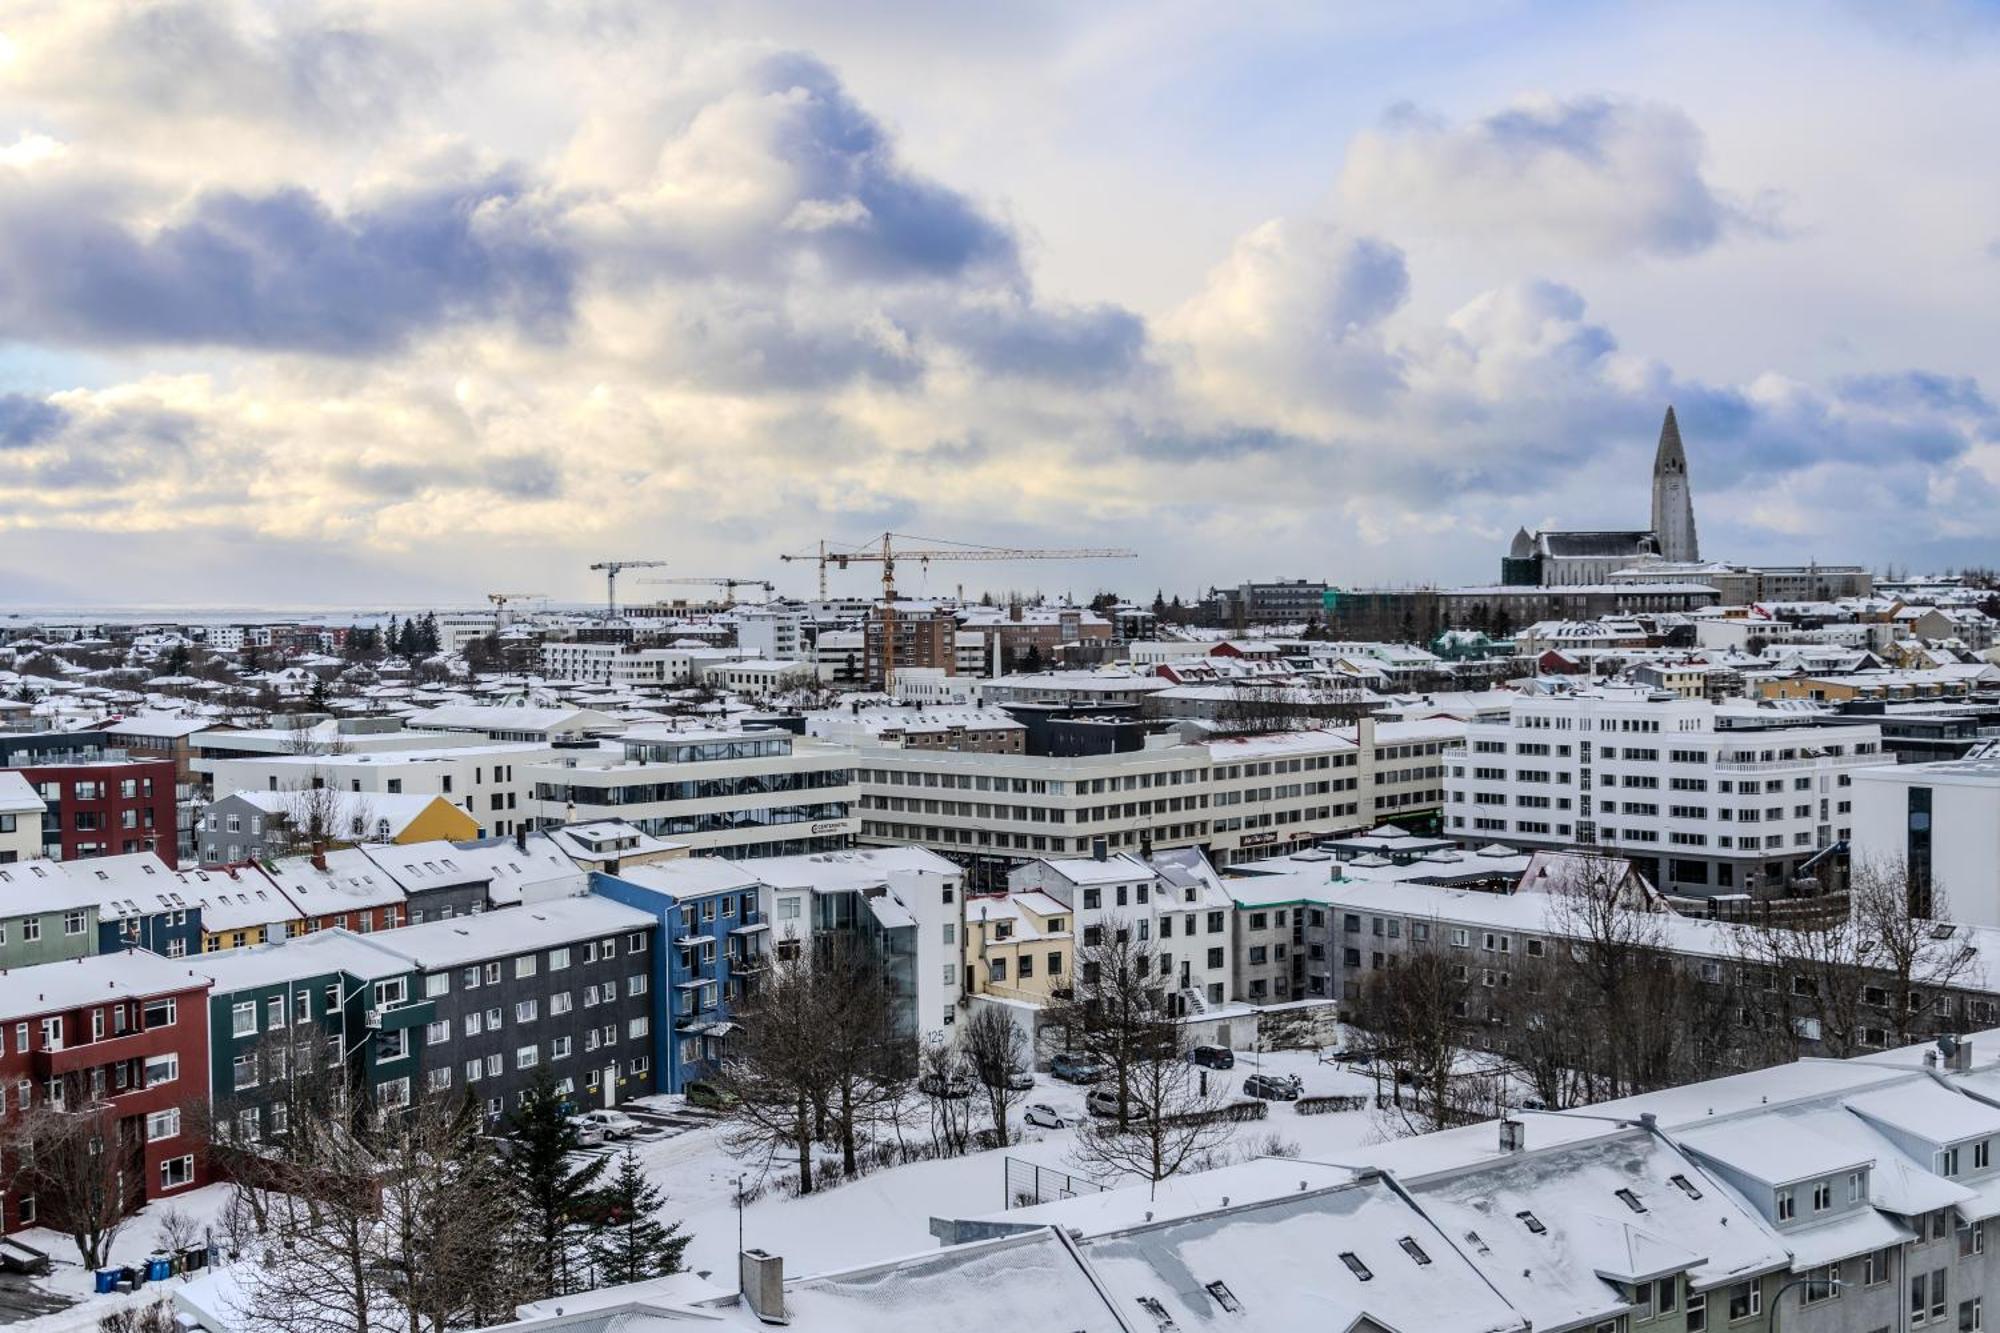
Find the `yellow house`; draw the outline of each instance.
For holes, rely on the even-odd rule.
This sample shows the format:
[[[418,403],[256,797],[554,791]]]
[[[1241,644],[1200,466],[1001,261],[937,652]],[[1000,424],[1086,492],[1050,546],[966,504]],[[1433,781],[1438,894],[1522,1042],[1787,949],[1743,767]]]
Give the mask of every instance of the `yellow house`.
[[[1070,987],[1074,963],[1073,916],[1070,909],[1054,897],[1039,891],[967,899],[964,958],[968,994],[1041,1003],[1050,1000],[1052,991]]]

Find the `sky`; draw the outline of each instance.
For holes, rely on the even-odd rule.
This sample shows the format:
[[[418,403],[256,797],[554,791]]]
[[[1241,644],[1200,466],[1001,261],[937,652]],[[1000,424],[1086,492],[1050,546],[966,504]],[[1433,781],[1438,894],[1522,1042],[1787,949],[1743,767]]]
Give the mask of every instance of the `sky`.
[[[1481,0],[1259,4],[717,0],[286,0],[282,3],[0,0],[0,603],[463,605],[500,590],[589,599],[599,559],[667,559],[669,576],[767,578],[806,594],[813,570],[778,555],[891,531],[980,544],[1131,547],[1138,560],[905,568],[901,587],[1190,594],[1215,583],[1304,576],[1345,586],[1488,581],[1516,527],[1643,527],[1660,416],[1677,407],[1706,557],[1926,569],[1999,564],[2000,2],[1933,0],[1637,5]],[[869,592],[873,569],[833,574],[835,591]]]

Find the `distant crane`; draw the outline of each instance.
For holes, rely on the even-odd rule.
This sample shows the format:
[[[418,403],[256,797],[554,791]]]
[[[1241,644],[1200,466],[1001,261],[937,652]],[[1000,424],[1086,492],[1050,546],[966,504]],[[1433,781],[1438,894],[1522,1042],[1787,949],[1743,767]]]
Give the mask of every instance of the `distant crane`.
[[[733,605],[735,601],[734,593],[737,587],[751,587],[763,589],[767,601],[774,590],[774,584],[766,580],[713,577],[667,577],[642,579],[638,582],[650,585],[704,585],[724,588],[728,603]]]
[[[486,595],[487,599],[495,608],[495,630],[507,628],[506,608],[509,603],[544,598],[545,594],[533,592],[491,592]]]
[[[926,567],[932,561],[996,561],[1137,558],[1136,551],[1118,548],[1032,548],[985,546],[963,543],[896,549],[893,541],[934,542],[942,540],[886,532],[858,549],[829,550],[827,542],[821,541],[816,552],[781,554],[780,560],[818,562],[821,600],[826,598],[826,573],[829,565],[845,570],[851,563],[879,563],[882,567],[883,602],[881,633],[881,668],[884,693],[892,692],[895,651],[894,608],[896,597],[894,570],[897,559],[918,561]]]
[[[663,560],[613,560],[594,563],[588,567],[594,572],[605,572],[607,576],[607,618],[615,618],[617,614],[616,587],[618,575],[622,570],[634,568],[652,568],[663,567],[669,563]]]

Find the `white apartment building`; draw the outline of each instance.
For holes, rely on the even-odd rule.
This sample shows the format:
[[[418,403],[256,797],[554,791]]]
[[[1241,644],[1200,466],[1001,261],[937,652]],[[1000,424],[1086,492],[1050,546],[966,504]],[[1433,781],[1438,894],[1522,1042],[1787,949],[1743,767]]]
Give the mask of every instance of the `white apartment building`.
[[[43,855],[42,822],[47,806],[32,784],[18,772],[0,771],[0,864],[31,860]]]
[[[541,645],[542,674],[555,680],[637,687],[661,688],[692,683],[703,666],[740,660],[753,655],[743,650],[697,646],[639,647],[630,644],[552,641]]]
[[[637,728],[595,746],[546,752],[520,768],[527,790],[524,808],[541,828],[587,819],[620,818],[647,834],[687,844],[695,855],[741,857],[829,851],[849,846],[858,828],[854,751],[771,730],[685,730],[653,726]]]
[[[1085,965],[1083,952],[1104,942],[1107,931],[1130,930],[1156,950],[1174,1013],[1199,1017],[1233,997],[1232,900],[1209,869],[1177,859],[1159,867],[1129,853],[1105,854],[1099,857],[1032,859],[1009,872],[1008,885],[1013,893],[1042,892],[1069,907],[1074,915],[1079,969]]]
[[[1113,852],[1198,847],[1220,866],[1310,845],[1320,837],[1393,819],[1418,823],[1443,809],[1443,751],[1463,737],[1465,723],[1444,719],[1378,725],[1365,718],[1358,726],[1247,736],[1076,758],[863,747],[856,762],[860,788],[861,840],[871,844],[917,843],[961,860],[981,887],[999,887],[1008,868],[1034,856],[1090,855],[1098,838]]]
[[[1973,925],[2000,927],[2000,757],[1974,757],[1956,760],[1858,769],[1853,775],[1855,809],[1852,846],[1854,862],[1892,868],[1900,864],[1921,882],[1926,879],[1940,891],[1950,920]]]
[[[237,791],[303,791],[322,787],[350,793],[390,795],[437,795],[466,811],[488,836],[510,836],[529,814],[530,766],[560,752],[553,745],[498,743],[354,754],[258,756],[207,760],[214,791],[221,797]]]
[[[1715,704],[1608,687],[1595,693],[1521,698],[1505,720],[1468,723],[1463,751],[1452,756],[1447,777],[1447,833],[1464,840],[1534,847],[1603,846],[1631,858],[1646,877],[1666,892],[1700,897],[1747,893],[1784,884],[1819,852],[1849,837],[1853,827],[1853,772],[1883,762],[1879,728],[1871,725],[1719,725]]]
[[[738,607],[736,611],[738,645],[748,655],[778,661],[792,661],[802,656],[805,645],[803,630],[807,619],[802,612],[769,608]]]

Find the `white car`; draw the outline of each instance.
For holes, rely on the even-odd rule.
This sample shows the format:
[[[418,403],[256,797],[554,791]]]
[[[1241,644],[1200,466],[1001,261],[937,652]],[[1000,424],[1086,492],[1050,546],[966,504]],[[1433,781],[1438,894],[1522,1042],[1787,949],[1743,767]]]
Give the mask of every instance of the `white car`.
[[[1026,1108],[1023,1119],[1025,1124],[1046,1128],[1059,1129],[1066,1127],[1066,1120],[1052,1107],[1043,1103],[1034,1103]]]
[[[578,1144],[583,1147],[600,1147],[605,1141],[605,1132],[601,1127],[579,1116],[571,1116],[569,1122],[575,1130]]]
[[[640,1129],[639,1123],[624,1112],[613,1109],[598,1109],[586,1112],[576,1118],[580,1124],[594,1127],[607,1138],[623,1138],[635,1133]]]

